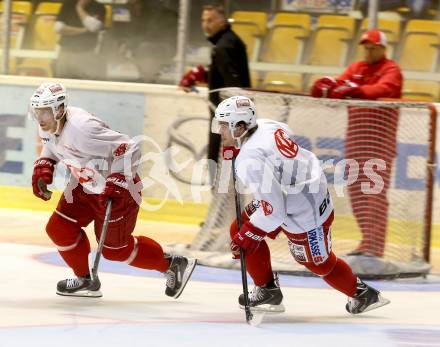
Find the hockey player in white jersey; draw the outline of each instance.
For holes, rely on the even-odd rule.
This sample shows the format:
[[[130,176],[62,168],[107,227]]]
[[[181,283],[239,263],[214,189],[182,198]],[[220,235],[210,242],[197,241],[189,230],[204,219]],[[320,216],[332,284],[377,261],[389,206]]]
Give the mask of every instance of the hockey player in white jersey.
[[[66,90],[60,83],[43,83],[33,94],[30,101],[30,115],[39,123],[39,134],[42,140],[43,147],[40,157],[35,161],[32,179],[33,192],[37,197],[48,201],[52,195],[46,186],[52,183],[55,166],[62,162],[66,165],[71,174],[70,180],[54,212],[47,223],[46,232],[58,249],[61,256],[77,277],[60,281],[57,286],[57,295],[96,297],[101,296],[99,279],[91,279],[88,258],[90,247],[89,240],[83,228],[93,221],[97,240],[99,240],[107,202],[110,197],[113,203],[102,255],[109,260],[124,262],[135,267],[160,271],[166,275],[166,295],[176,298],[181,294],[196,264],[196,260],[165,254],[158,243],[145,236],[131,236],[135,226],[141,198],[141,184],[139,176],[136,174],[140,152],[138,145],[127,136],[111,129],[101,120],[80,108],[68,106]]]
[[[225,160],[235,158],[235,164],[237,180],[252,192],[254,199],[241,213],[242,225],[239,231],[235,220],[231,225],[231,250],[234,258],[239,259],[241,247],[245,253],[248,274],[253,278],[255,286],[249,297],[251,309],[264,311],[283,312],[285,308],[282,304],[283,297],[276,274],[272,271],[269,249],[265,237],[275,238],[281,231],[287,236],[289,248],[295,260],[313,273],[321,277],[332,287],[348,296],[347,311],[352,314],[362,313],[389,303],[377,290],[367,285],[356,276],[346,262],[336,256],[332,250],[331,235],[330,229],[334,216],[332,200],[327,188],[327,181],[318,159],[313,153],[302,148],[295,143],[292,132],[286,124],[266,119],[256,120],[256,109],[254,104],[248,97],[235,96],[221,102],[216,110],[212,131],[221,134],[223,145],[223,156]],[[244,307],[244,297],[240,294],[239,301],[240,306]]]

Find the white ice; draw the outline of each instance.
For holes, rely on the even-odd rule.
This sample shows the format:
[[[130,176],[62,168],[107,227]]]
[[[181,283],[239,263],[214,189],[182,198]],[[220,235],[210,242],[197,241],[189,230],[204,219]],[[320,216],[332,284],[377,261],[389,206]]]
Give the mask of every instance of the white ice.
[[[251,346],[299,346],[303,347],[318,346],[334,347],[355,346],[381,347],[396,346],[440,346],[440,280],[436,279],[408,290],[401,283],[382,284],[384,296],[392,300],[391,305],[357,316],[350,316],[344,309],[346,298],[340,293],[325,287],[321,288],[315,286],[317,279],[304,278],[294,281],[301,282],[301,286],[289,285],[283,286],[285,314],[267,316],[259,328],[246,325],[243,311],[238,308],[237,298],[241,291],[240,272],[231,272],[230,276],[238,278],[236,283],[221,282],[225,273],[219,272],[216,283],[202,276],[206,268],[197,267],[193,278],[178,301],[164,296],[165,279],[145,270],[145,276],[104,272],[100,274],[104,297],[99,299],[62,297],[55,295],[56,282],[72,275],[65,266],[48,264],[41,261],[41,254],[54,252],[54,248],[3,243],[0,247],[0,347],[26,346],[63,347],[76,346],[97,347],[174,346],[185,347],[210,346],[242,347]],[[291,281],[286,277],[281,277],[281,284]],[[216,276],[216,270],[209,270],[210,274]]]

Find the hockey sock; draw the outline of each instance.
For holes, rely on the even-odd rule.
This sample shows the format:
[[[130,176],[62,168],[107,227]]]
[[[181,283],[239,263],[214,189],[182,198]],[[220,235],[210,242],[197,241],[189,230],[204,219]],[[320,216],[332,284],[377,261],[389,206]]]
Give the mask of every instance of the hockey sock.
[[[353,297],[356,291],[356,286],[357,276],[353,272],[349,265],[343,260],[338,258],[336,263],[332,271],[327,275],[323,278],[330,286],[343,293],[350,297]]]
[[[262,286],[269,283],[271,280],[273,283],[273,274],[271,265],[270,252],[269,248],[266,242],[263,240],[255,252],[251,254],[246,256],[247,271],[252,278],[256,286]]]
[[[74,248],[67,250],[63,250],[63,247],[58,247],[59,253],[64,260],[68,266],[72,268],[76,276],[81,277],[85,277],[89,272],[88,255],[90,252],[90,244],[87,236],[85,232],[81,229],[81,237],[77,244]]]
[[[137,236],[137,253],[130,265],[136,267],[145,269],[156,270],[162,272],[168,271],[169,264],[169,260],[164,257],[163,249],[160,244],[153,240],[149,238],[142,236]]]

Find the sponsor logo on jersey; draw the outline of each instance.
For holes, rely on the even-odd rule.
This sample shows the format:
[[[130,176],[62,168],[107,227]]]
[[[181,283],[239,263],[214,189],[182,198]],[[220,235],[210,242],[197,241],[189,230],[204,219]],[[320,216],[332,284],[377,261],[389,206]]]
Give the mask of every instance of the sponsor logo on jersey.
[[[263,209],[265,216],[271,215],[273,213],[273,209],[272,205],[268,202],[267,201],[261,200],[261,205]]]
[[[238,99],[240,100],[236,100],[236,104],[238,108],[245,107],[250,107],[250,103],[249,100],[243,99]]]
[[[289,136],[284,130],[280,129],[277,129],[274,135],[276,145],[280,153],[285,157],[291,159],[295,157],[296,157],[298,150],[298,146]]]
[[[50,140],[49,138],[41,138],[41,140],[43,144],[47,144]]]
[[[301,263],[305,263],[309,261],[306,250],[307,249],[303,246],[305,245],[300,245],[296,244],[289,240],[288,243],[290,251],[295,260]]]
[[[326,197],[322,202],[319,207],[319,212],[321,217],[323,215],[327,208],[330,204],[330,195],[328,191]]]
[[[223,155],[223,159],[228,160],[232,160],[234,157],[234,151],[231,149],[226,149],[228,150],[224,150]]]
[[[126,153],[129,147],[130,146],[126,143],[124,143],[120,145],[113,151],[113,155],[116,157],[122,156],[122,155]]]
[[[253,199],[247,206],[246,204],[245,210],[248,217],[250,217],[261,205],[260,206],[260,201],[256,199]]]
[[[78,168],[72,165],[68,164],[67,165],[67,166],[70,170],[73,176],[77,178],[79,183],[83,184],[92,181],[95,175],[95,171],[91,169],[86,167],[82,168]]]
[[[312,230],[307,233],[309,246],[313,261],[316,265],[322,263],[326,260],[328,256],[325,244],[325,240],[323,228],[322,226],[313,230]]]

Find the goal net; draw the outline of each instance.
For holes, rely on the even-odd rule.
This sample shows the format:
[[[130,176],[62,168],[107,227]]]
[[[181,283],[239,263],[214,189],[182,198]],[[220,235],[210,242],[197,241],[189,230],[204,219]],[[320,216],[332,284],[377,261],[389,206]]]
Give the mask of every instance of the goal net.
[[[222,98],[243,94],[254,100],[259,118],[268,118],[287,123],[293,131],[296,143],[314,152],[320,160],[326,174],[334,204],[335,218],[332,228],[333,249],[337,255],[347,260],[358,275],[371,278],[413,276],[429,273],[429,245],[430,239],[435,138],[435,109],[431,104],[399,101],[363,101],[318,99],[304,96],[229,88],[222,91]],[[227,193],[223,193],[216,187],[205,222],[189,248],[190,252],[197,256],[204,265],[238,268],[240,263],[231,259],[229,248],[229,224],[235,218],[234,203],[234,191],[231,184]],[[290,254],[285,235],[281,234],[274,240],[268,239],[274,270],[283,272],[306,273],[306,269],[296,263]],[[376,194],[362,194],[361,186],[372,187],[372,178],[365,175],[368,166],[367,159],[379,159],[380,163],[369,168],[381,175],[382,189]],[[350,164],[354,159],[359,167],[358,173]],[[243,207],[251,196],[243,196]],[[384,170],[383,164],[391,166]]]

